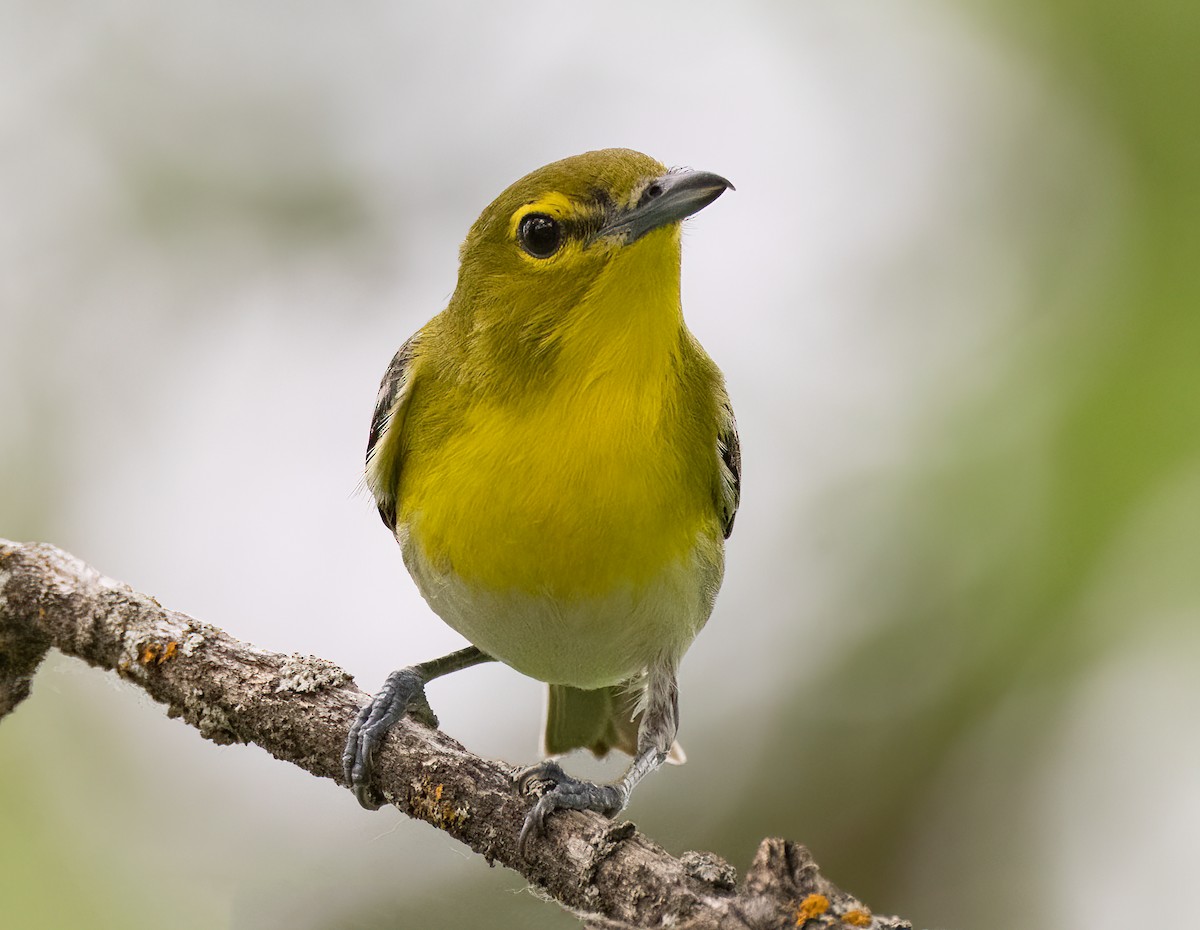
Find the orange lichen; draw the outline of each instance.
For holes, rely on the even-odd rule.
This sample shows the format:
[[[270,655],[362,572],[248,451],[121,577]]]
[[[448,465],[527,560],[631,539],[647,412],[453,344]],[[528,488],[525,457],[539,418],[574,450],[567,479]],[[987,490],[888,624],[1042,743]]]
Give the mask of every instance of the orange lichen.
[[[809,895],[802,901],[797,909],[796,922],[797,927],[803,926],[806,922],[823,914],[827,911],[830,905],[829,899],[822,894],[814,893]]]
[[[856,927],[866,927],[870,925],[872,921],[872,916],[868,911],[861,909],[853,909],[841,915],[841,921],[846,924]]]
[[[160,665],[176,657],[179,650],[179,641],[172,640],[163,645],[155,643],[148,643],[142,646],[139,656],[140,663],[146,666],[155,665]]]
[[[470,807],[465,803],[456,805],[447,800],[443,800],[444,785],[440,783],[435,784],[427,776],[411,785],[410,803],[413,813],[435,826],[444,829],[462,826],[467,820]]]

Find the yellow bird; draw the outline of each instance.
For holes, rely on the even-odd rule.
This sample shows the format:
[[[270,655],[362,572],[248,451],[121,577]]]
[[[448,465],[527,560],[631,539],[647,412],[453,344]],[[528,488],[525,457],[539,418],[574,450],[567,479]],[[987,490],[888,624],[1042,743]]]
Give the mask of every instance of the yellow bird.
[[[522,850],[556,809],[588,809],[615,816],[642,777],[668,760],[680,761],[676,672],[680,659],[709,617],[723,575],[724,549],[740,498],[740,451],[733,412],[719,370],[684,324],[680,296],[680,222],[714,201],[731,183],[714,173],[671,169],[636,151],[607,148],[551,163],[515,182],[484,210],[462,243],[457,287],[447,307],[400,348],[383,378],[370,431],[365,477],[383,520],[400,544],[406,566],[433,611],[474,645],[457,653],[392,673],[349,732],[344,774],[364,807],[380,806],[370,785],[373,754],[389,728],[407,712],[436,726],[423,689],[428,680],[493,659],[550,685],[544,749],[552,757],[582,746],[601,756],[614,747],[635,757],[619,781],[604,786],[573,779],[550,759],[522,772],[519,788],[543,787],[521,830]]]

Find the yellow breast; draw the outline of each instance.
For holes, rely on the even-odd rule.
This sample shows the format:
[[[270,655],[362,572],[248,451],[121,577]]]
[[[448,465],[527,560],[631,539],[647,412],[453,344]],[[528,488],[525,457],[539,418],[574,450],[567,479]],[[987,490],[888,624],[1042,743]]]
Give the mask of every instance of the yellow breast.
[[[618,586],[641,587],[692,551],[701,533],[715,533],[711,477],[713,451],[700,448],[677,418],[682,412],[672,385],[611,378],[586,387],[567,382],[530,403],[477,406],[439,447],[422,456],[419,446],[406,460],[399,510],[400,521],[430,564],[471,584],[498,591],[513,590],[567,599],[603,595]]]

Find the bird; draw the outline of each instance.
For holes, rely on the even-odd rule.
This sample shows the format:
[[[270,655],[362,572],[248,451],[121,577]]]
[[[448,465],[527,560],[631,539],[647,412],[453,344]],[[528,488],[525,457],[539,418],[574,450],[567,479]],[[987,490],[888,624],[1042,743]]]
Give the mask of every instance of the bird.
[[[557,810],[592,810],[611,818],[624,809],[636,784],[667,761],[680,762],[677,670],[682,656],[709,619],[724,573],[724,551],[740,501],[741,451],[734,414],[722,373],[684,323],[680,295],[682,222],[734,186],[720,174],[667,166],[637,151],[612,147],[548,163],[512,184],[482,211],[460,247],[457,284],[447,306],[397,351],[382,379],[370,427],[364,479],[385,525],[399,544],[405,565],[432,611],[472,644],[447,656],[396,670],[361,710],[349,733],[343,759],[345,781],[369,810],[383,805],[372,784],[375,753],[388,730],[406,714],[436,727],[424,685],[443,675],[495,659],[549,686],[542,761],[517,772],[513,783],[523,795],[537,794],[520,831],[519,847],[525,855]],[[601,757],[614,748],[633,758],[619,780],[603,785],[571,777],[556,759],[580,747]]]

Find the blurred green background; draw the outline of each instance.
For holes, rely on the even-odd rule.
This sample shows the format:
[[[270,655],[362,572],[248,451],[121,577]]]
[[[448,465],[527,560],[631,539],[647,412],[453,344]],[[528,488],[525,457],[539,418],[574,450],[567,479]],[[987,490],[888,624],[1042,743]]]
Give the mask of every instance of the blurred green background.
[[[461,644],[422,604],[367,500],[354,494],[376,382],[396,346],[443,305],[453,285],[457,244],[480,209],[510,181],[550,159],[617,144],[730,176],[739,189],[688,224],[683,293],[690,324],[726,371],[742,429],[746,483],[724,593],[682,671],[682,736],[691,761],[644,784],[627,814],[672,851],[714,849],[743,871],[763,835],[804,841],[831,877],[875,907],[933,927],[1128,927],[1160,922],[1193,888],[1200,826],[1200,569],[1200,8],[1194,4],[862,2],[688,4],[354,5],[22,2],[0,5],[0,537],[52,541],[168,604],[270,648],[333,658],[372,691],[390,669]],[[40,671],[32,698],[0,726],[0,925],[24,928],[179,928],[572,927],[574,920],[426,826],[358,808],[349,794],[247,747],[213,747],[131,688],[58,656]],[[430,689],[446,730],[480,753],[522,762],[535,757],[542,689],[503,668],[479,668]],[[572,761],[583,773],[614,773],[618,766]]]

